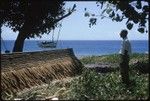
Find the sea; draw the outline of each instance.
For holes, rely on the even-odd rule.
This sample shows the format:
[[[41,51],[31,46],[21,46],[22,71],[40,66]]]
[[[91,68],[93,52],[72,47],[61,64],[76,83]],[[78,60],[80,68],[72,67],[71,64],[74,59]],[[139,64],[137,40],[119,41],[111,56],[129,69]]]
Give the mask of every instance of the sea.
[[[119,51],[121,46],[121,40],[59,40],[56,48],[42,48],[38,46],[38,43],[46,40],[25,40],[23,51],[24,52],[29,52],[40,51],[51,50],[60,49],[73,48],[74,53],[77,57],[84,56],[96,56],[105,55],[114,54],[118,54]],[[132,53],[147,53],[149,52],[148,47],[149,45],[148,40],[130,40],[132,48]],[[5,52],[5,50],[9,50],[11,53],[13,48],[15,40],[5,40],[1,41],[1,53],[4,54]]]

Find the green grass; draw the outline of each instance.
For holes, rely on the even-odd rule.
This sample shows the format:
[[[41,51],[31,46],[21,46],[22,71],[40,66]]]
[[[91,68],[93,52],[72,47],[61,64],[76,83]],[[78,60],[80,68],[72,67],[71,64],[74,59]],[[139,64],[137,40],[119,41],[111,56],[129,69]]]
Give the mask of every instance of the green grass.
[[[148,55],[146,54],[138,54],[136,53],[131,56],[130,61],[130,65],[129,72],[130,80],[135,83],[129,87],[125,87],[127,86],[121,82],[121,76],[119,71],[112,72],[106,73],[96,73],[95,71],[89,70],[84,68],[82,73],[80,76],[71,78],[66,80],[58,80],[56,83],[55,81],[49,84],[45,87],[41,87],[40,89],[33,89],[24,93],[22,93],[12,98],[19,97],[17,98],[30,99],[35,99],[37,100],[44,99],[49,96],[57,97],[61,100],[92,100],[90,99],[97,100],[144,100],[148,99],[149,95],[149,88],[148,90],[149,80],[148,81],[149,73],[145,74],[141,73],[135,69],[134,64],[133,66],[134,61],[139,60],[137,61],[142,61],[143,63],[148,62]],[[120,60],[119,55],[115,54],[111,55],[99,56],[95,56],[85,57],[81,59],[80,59],[83,64],[87,64],[104,62],[111,63],[116,63],[118,64]]]
[[[72,84],[70,88],[71,90],[68,96],[71,98],[69,99],[79,100],[83,99],[84,100],[88,99],[101,100],[138,100],[143,100],[147,99],[149,95],[148,84],[148,74],[144,74],[138,75],[140,74],[134,71],[130,71],[130,79],[135,82],[135,84],[129,87],[126,87],[126,85],[122,83],[121,82],[121,77],[119,72],[105,73],[101,73],[99,74],[93,71],[85,70],[81,76],[81,77],[73,81],[72,81],[71,85]]]
[[[71,98],[69,99],[79,100],[83,99],[84,100],[88,99],[101,100],[143,100],[148,99],[149,95],[148,84],[149,81],[148,80],[149,74],[143,74],[138,72],[134,67],[132,62],[133,62],[136,60],[144,62],[148,62],[148,55],[146,54],[140,54],[134,53],[136,54],[131,55],[130,60],[131,60],[129,73],[130,79],[133,83],[134,84],[129,87],[125,87],[127,86],[121,82],[121,76],[119,71],[112,72],[108,73],[97,73],[93,71],[85,69],[83,71],[82,75],[78,78],[72,81],[71,84],[72,84],[70,88],[71,90],[68,96]],[[99,63],[101,62],[118,63],[118,65],[120,60],[119,55],[115,54],[114,54],[110,55],[102,56],[94,56],[82,58],[81,61],[84,64]]]
[[[81,59],[80,59],[83,64],[97,63],[102,62],[117,63],[119,63],[120,59],[119,54],[113,54],[109,55],[97,56],[88,56]],[[133,60],[137,60],[135,59],[142,60],[148,60],[148,55],[146,54],[141,54],[135,53],[131,55],[130,59]]]
[[[111,62],[109,63],[117,62],[119,59],[117,54],[113,54],[111,55],[107,56],[109,55],[103,56],[90,56],[82,58],[81,61],[83,64],[95,63],[104,62]]]

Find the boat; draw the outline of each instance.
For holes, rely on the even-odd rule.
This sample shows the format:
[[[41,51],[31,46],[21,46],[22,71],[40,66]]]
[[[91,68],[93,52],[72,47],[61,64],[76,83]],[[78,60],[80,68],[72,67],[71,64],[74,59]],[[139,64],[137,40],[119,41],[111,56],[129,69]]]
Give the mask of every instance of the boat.
[[[39,43],[38,42],[38,46],[42,48],[56,48],[57,44],[56,42],[52,41],[43,41]]]
[[[57,38],[58,39],[54,40],[54,29],[53,32],[51,35],[53,35],[51,37],[53,38],[49,41],[46,41],[38,42],[38,46],[42,48],[56,48],[57,47],[57,43],[59,38],[61,27],[63,25],[60,25],[58,32]],[[61,21],[61,23],[62,23],[62,22]]]

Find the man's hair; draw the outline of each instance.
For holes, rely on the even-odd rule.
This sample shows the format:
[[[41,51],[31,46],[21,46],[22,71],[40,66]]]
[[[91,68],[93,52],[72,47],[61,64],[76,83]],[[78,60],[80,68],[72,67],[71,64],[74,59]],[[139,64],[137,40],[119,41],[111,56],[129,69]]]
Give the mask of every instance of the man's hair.
[[[128,32],[126,29],[123,29],[120,33],[121,37],[123,34],[123,36],[127,36]]]

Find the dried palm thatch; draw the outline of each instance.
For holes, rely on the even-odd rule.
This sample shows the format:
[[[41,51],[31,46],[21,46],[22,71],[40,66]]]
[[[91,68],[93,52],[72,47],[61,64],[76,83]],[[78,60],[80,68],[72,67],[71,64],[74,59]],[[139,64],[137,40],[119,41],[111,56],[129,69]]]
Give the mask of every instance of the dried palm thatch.
[[[31,88],[29,87],[40,85],[44,83],[48,83],[55,79],[61,79],[67,77],[74,76],[81,73],[83,67],[81,63],[75,56],[72,49],[65,49],[63,50],[58,50],[39,52],[35,52],[19,53],[5,54],[1,54],[1,66],[2,70],[1,75],[1,80],[2,94],[13,94],[22,90],[26,88]]]

